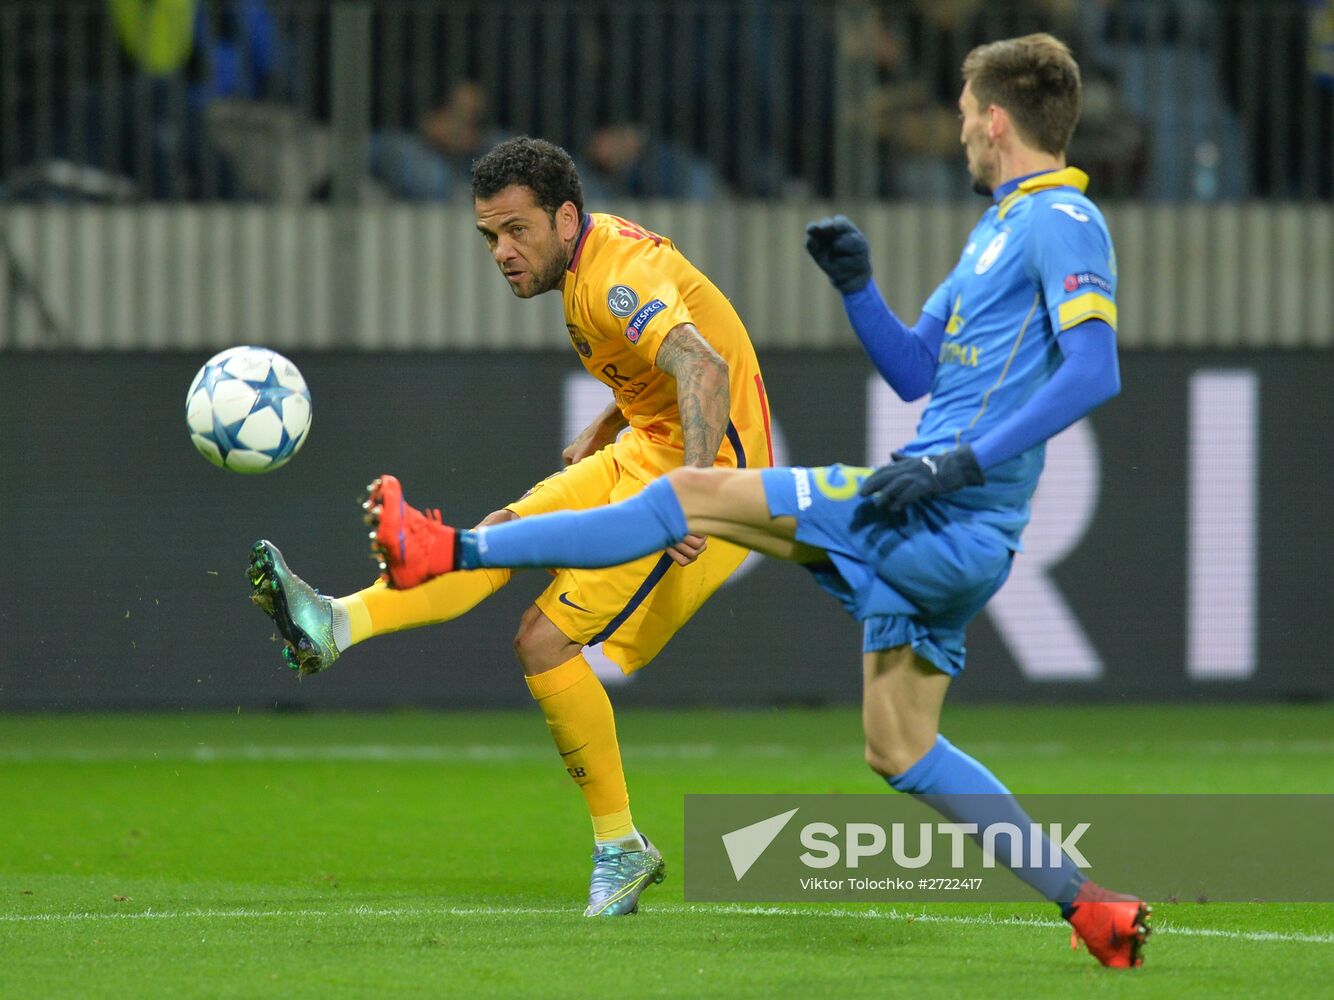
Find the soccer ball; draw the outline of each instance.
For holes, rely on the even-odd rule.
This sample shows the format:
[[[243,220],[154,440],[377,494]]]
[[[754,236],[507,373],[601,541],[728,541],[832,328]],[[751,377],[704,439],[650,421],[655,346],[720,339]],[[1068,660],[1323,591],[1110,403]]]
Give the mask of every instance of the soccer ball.
[[[312,422],[311,398],[305,381],[294,363],[276,352],[261,347],[239,346],[223,351],[207,361],[194,378],[187,393],[186,416],[193,444],[213,465],[243,474],[267,472],[286,464],[304,443]]]

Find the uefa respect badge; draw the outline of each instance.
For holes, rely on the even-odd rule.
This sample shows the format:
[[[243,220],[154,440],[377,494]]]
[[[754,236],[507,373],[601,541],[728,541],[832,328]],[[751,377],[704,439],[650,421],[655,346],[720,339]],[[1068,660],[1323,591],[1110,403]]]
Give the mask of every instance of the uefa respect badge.
[[[933,796],[937,811],[911,795],[686,795],[685,800],[685,898],[692,901],[803,902],[1034,901],[1034,885],[1051,884],[1050,875],[1073,871],[1155,901],[1334,901],[1334,865],[1327,847],[1328,831],[1334,823],[1334,795],[1041,795],[1024,797],[1020,813],[1007,795]]]

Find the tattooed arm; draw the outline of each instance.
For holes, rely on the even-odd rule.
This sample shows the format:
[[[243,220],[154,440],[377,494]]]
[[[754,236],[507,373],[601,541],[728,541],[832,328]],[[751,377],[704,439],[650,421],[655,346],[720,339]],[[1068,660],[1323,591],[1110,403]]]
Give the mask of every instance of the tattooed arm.
[[[727,363],[708,343],[693,324],[683,322],[670,331],[659,348],[655,360],[656,367],[675,378],[684,444],[684,466],[712,467],[730,418],[729,372]]]

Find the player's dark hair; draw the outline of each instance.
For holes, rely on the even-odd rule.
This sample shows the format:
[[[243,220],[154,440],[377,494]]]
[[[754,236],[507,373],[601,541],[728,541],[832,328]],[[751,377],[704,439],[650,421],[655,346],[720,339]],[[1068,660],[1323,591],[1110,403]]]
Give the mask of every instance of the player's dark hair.
[[[581,217],[583,213],[583,195],[581,183],[572,159],[563,148],[543,139],[519,136],[501,142],[474,163],[472,173],[472,192],[474,199],[491,198],[506,188],[517,185],[529,188],[534,194],[537,204],[553,218],[561,205],[568,201],[574,204]]]
[[[971,92],[983,109],[995,105],[1006,109],[1022,139],[1044,152],[1059,155],[1066,149],[1081,112],[1081,82],[1079,68],[1067,45],[1048,33],[1037,33],[982,45],[969,52],[962,65],[962,76],[971,87]]]

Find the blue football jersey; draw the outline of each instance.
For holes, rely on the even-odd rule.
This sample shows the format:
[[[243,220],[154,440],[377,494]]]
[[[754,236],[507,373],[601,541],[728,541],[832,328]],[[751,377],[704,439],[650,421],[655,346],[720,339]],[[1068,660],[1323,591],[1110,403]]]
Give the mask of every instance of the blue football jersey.
[[[931,454],[972,442],[1017,410],[1049,379],[1063,359],[1056,341],[1060,332],[1095,317],[1116,328],[1116,263],[1111,239],[1101,212],[1084,194],[1089,177],[1074,167],[1024,177],[983,215],[971,234],[955,269],[930,297],[922,310],[946,323],[929,400],[917,429],[917,437],[902,450],[909,455]],[[1016,548],[1044,460],[1045,445],[1039,445],[986,471],[986,484],[951,492],[947,501],[1010,535]]]

